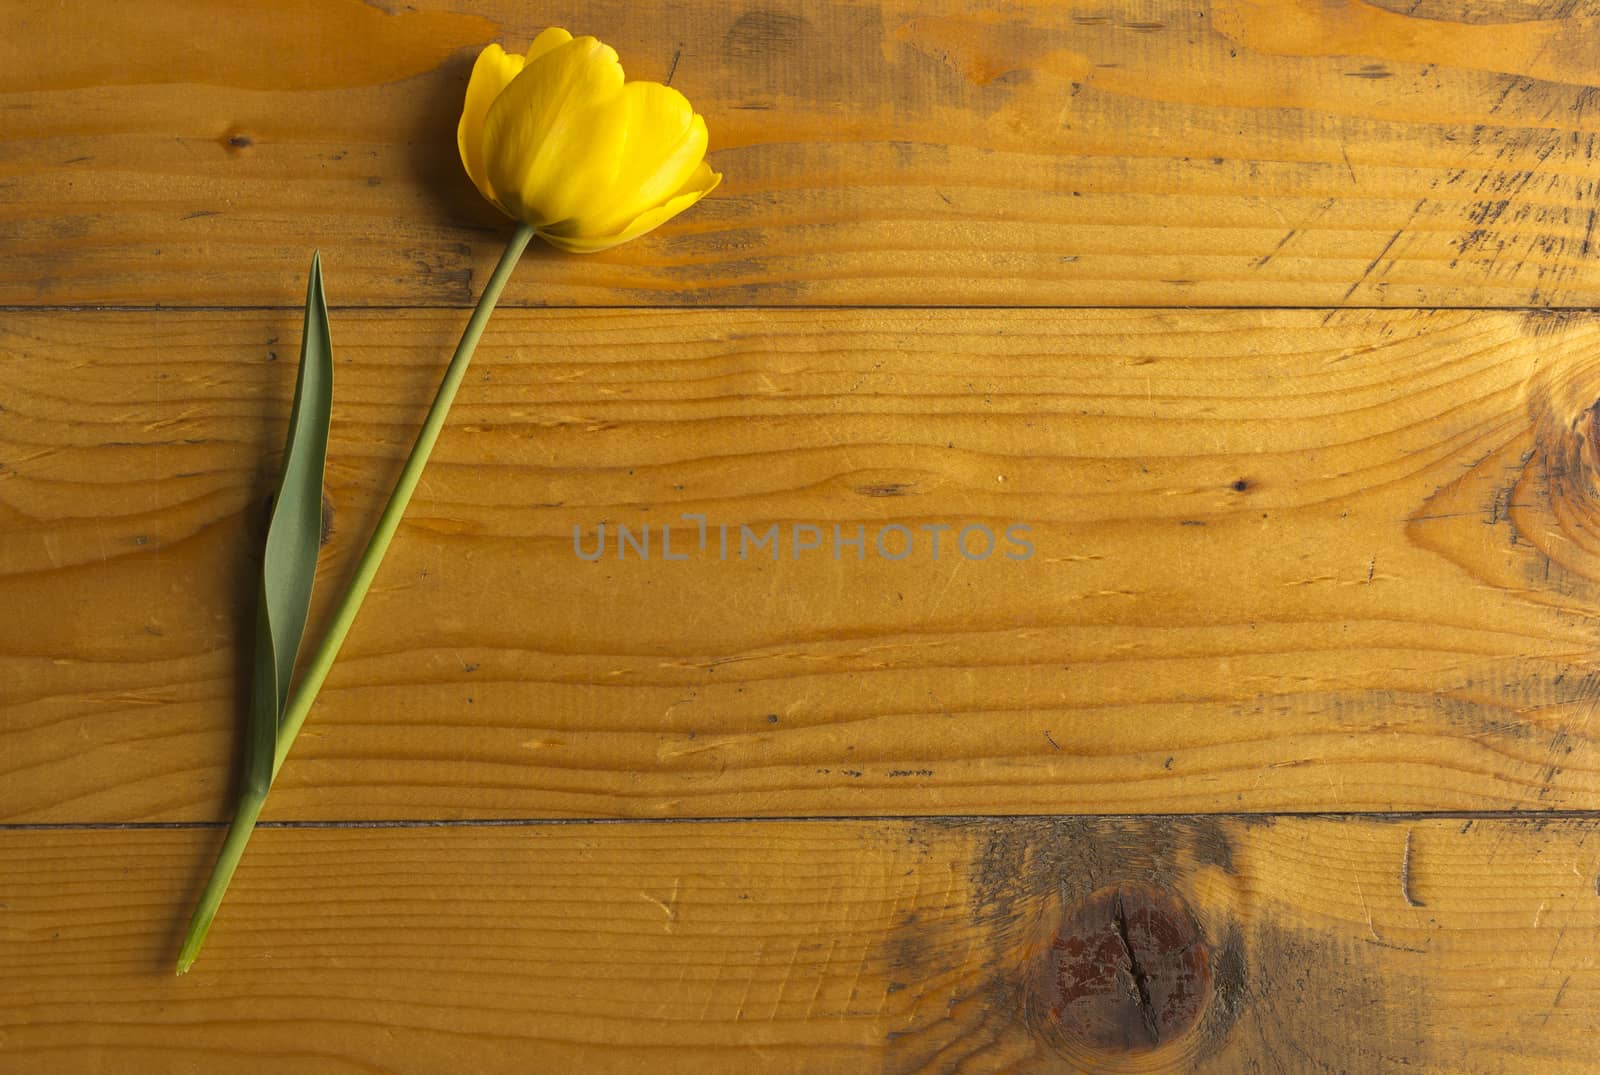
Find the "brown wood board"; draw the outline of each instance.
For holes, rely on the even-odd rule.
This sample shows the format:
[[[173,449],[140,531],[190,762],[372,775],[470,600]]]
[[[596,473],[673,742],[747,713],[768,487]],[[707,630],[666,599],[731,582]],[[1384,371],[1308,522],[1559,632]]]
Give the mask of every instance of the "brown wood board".
[[[180,979],[169,973],[184,898],[199,881],[218,834],[196,830],[0,831],[6,874],[0,894],[0,1056],[7,1071],[155,1070],[493,1072],[581,1068],[586,1071],[1196,1071],[1200,1072],[1593,1070],[1591,1041],[1600,985],[1592,939],[1600,922],[1596,820],[1219,818],[910,820],[260,831],[199,968]],[[1160,1025],[1188,1028],[1153,1045],[1113,987],[1132,955],[1149,981]],[[1120,884],[1128,951],[1079,903]],[[1188,949],[1179,954],[1135,898],[1140,890],[1164,897]],[[1171,959],[1193,968],[1187,994],[1161,990]],[[1088,1048],[1110,1025],[1129,1034],[1130,1048]]]
[[[477,3],[470,5],[258,2],[221,9],[174,0],[80,6],[20,0],[0,45],[0,298],[12,304],[289,305],[300,301],[308,249],[322,247],[342,302],[379,305],[470,305],[501,242],[506,222],[471,189],[458,164],[454,128],[473,55],[492,40],[516,50],[549,23],[596,34],[617,47],[634,78],[669,79],[707,115],[714,165],[728,176],[719,193],[652,239],[588,259],[530,256],[507,295],[514,304],[792,304],[1582,306],[1600,301],[1594,246],[1597,10],[1585,4],[1217,0],[1209,4],[1028,2],[980,8],[954,0],[872,3]]]
[[[903,311],[607,311],[505,312],[495,321],[406,522],[268,808],[278,818],[470,817],[1574,808],[1595,802],[1595,474],[1596,329],[1588,317],[1463,312]],[[225,811],[241,713],[240,641],[253,617],[253,559],[292,385],[295,313],[16,313],[0,332],[4,394],[0,605],[36,612],[0,620],[1,815],[12,821],[209,820]],[[319,610],[347,577],[462,319],[456,312],[336,311],[337,388]],[[1004,537],[1020,523],[1033,555]],[[934,559],[931,527],[950,526]]]

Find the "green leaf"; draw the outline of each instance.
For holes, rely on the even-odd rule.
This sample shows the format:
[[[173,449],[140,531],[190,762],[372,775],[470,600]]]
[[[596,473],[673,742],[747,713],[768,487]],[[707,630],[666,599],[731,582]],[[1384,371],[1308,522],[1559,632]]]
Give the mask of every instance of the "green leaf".
[[[258,595],[250,721],[246,743],[246,771],[243,791],[214,868],[190,922],[179,953],[177,972],[183,975],[194,963],[255,825],[272,782],[279,725],[283,720],[295,662],[305,629],[321,538],[323,479],[331,414],[332,370],[331,344],[319,255],[314,255],[309,278],[299,367],[282,463],[282,472],[268,528]]]
[[[246,788],[264,794],[271,781],[279,721],[286,706],[296,658],[306,625],[321,537],[323,482],[330,422],[333,371],[329,325],[319,254],[313,256],[308,286],[300,361],[283,457],[281,477],[268,528],[259,593],[251,713],[246,755]]]

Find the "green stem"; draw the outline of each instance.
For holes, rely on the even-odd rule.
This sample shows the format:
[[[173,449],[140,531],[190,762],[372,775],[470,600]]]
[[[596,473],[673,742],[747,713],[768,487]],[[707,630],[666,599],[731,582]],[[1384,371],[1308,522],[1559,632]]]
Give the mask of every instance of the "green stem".
[[[534,233],[530,226],[519,223],[489,280],[468,323],[409,456],[356,569],[352,582],[335,610],[329,629],[305,668],[280,722],[273,772],[275,778],[335,660],[421,477],[487,322],[515,266]]]
[[[230,825],[213,871],[193,916],[178,957],[177,974],[185,974],[198,956],[209,928],[253,830],[265,801],[266,789],[246,792],[241,798],[234,818]]]
[[[334,611],[330,626],[302,673],[279,724],[272,774],[276,777],[339,652],[420,479],[493,309],[533,233],[532,227],[519,223],[490,277],[466,327],[415,442],[348,587]],[[180,950],[178,974],[185,973],[195,961],[261,811],[267,788],[244,793]]]

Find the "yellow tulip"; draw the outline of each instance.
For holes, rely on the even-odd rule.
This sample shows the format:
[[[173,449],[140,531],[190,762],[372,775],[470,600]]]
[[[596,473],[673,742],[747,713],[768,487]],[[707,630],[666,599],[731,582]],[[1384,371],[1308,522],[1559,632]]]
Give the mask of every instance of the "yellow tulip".
[[[705,122],[680,92],[655,82],[626,82],[616,51],[591,37],[574,38],[565,29],[548,28],[535,39],[525,56],[507,53],[492,43],[476,59],[458,128],[458,147],[467,173],[486,199],[560,249],[582,253],[603,250],[643,235],[689,207],[716,187],[722,178],[703,161],[708,142]]]

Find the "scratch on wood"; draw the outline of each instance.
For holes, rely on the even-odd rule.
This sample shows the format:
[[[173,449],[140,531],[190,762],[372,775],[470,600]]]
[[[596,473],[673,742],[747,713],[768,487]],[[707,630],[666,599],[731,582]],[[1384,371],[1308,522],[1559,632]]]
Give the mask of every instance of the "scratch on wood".
[[[1352,283],[1340,300],[1341,303],[1347,302],[1358,288],[1364,283],[1387,254],[1401,235],[1404,229],[1394,231],[1378,254],[1370,261],[1356,281]]]
[[[1364,938],[1365,943],[1377,947],[1417,954],[1423,954],[1427,953],[1427,948],[1399,944],[1380,939]]]
[[[882,483],[871,483],[858,486],[855,491],[860,495],[868,497],[892,497],[905,495],[909,489],[913,488],[914,483],[904,482],[886,482]]]
[[[1413,845],[1413,831],[1408,829],[1405,843],[1400,871],[1400,884],[1402,895],[1407,905],[1413,907],[1425,907],[1426,903],[1415,896],[1411,886],[1411,864]]]
[[[1546,1012],[1544,1017],[1541,1021],[1541,1025],[1548,1023],[1550,1017],[1559,1006],[1569,983],[1572,977],[1569,974],[1562,982],[1554,998],[1550,1007]]]
[[[1365,919],[1366,925],[1372,941],[1381,945],[1386,943],[1380,934],[1376,931],[1372,914],[1359,877],[1353,877],[1356,887],[1357,895],[1361,905]]]
[[[664,927],[667,933],[673,932],[675,924],[678,918],[678,913],[675,905],[681,888],[681,877],[676,877],[674,881],[671,893],[665,899],[654,896],[644,891],[640,892],[641,898],[661,909],[665,916]]]
[[[1412,224],[1426,203],[1426,198],[1417,200],[1412,209],[1405,224],[1394,232],[1375,258],[1370,262],[1340,300],[1340,306],[1348,301],[1358,288],[1365,283],[1389,252],[1402,233]],[[1322,323],[1327,325],[1335,313],[1336,309],[1331,309]]]
[[[1297,233],[1297,229],[1290,228],[1269,253],[1261,257],[1254,263],[1253,267],[1258,269],[1263,267],[1269,263]]]

